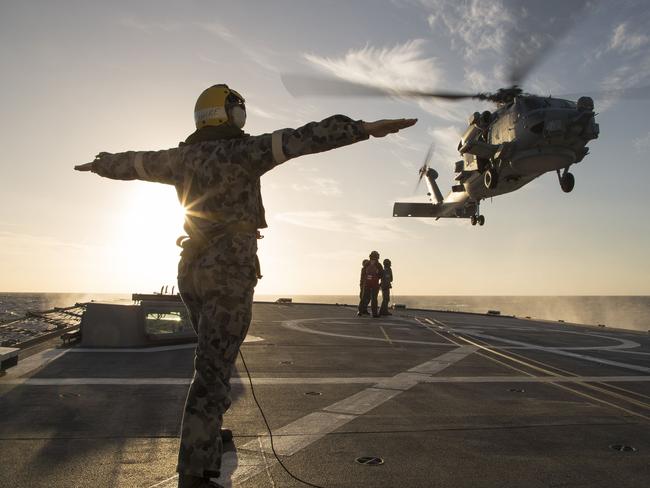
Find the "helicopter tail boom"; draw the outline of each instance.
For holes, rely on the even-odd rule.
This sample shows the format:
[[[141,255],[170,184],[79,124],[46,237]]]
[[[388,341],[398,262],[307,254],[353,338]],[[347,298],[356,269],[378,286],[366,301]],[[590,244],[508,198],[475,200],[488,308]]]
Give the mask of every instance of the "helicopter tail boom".
[[[426,178],[427,186],[429,190],[429,196],[433,198],[437,204],[441,204],[444,199],[436,180],[439,174],[434,170],[430,168],[426,172]]]

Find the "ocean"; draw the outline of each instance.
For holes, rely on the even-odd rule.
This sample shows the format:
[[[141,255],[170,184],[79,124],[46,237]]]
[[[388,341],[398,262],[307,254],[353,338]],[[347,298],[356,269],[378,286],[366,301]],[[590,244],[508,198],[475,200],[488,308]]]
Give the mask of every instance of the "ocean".
[[[485,313],[489,310],[498,310],[504,315],[513,315],[548,320],[562,320],[569,322],[645,331],[650,331],[650,296],[439,296],[405,296],[395,295],[392,303],[403,304],[410,308],[418,308]],[[91,300],[102,301],[121,301],[130,302],[131,294],[85,294],[55,293],[0,293],[0,325],[19,320],[27,311],[44,310],[54,307],[64,307]],[[351,295],[256,295],[255,300],[272,301],[282,297],[291,297],[294,302],[321,303],[358,304],[358,297]]]

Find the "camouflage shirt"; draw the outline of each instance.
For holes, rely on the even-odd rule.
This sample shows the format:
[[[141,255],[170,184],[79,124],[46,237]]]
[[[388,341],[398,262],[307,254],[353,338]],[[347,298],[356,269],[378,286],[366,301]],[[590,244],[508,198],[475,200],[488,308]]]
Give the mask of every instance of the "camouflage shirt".
[[[94,162],[92,171],[104,177],[122,180],[136,179],[174,185],[181,203],[186,209],[185,230],[192,239],[204,241],[234,229],[253,229],[266,227],[259,183],[259,178],[274,167],[290,159],[304,155],[321,152],[368,139],[360,121],[355,121],[343,115],[335,115],[318,122],[312,122],[297,129],[282,129],[269,134],[234,139],[207,141],[159,151],[131,151],[114,154],[104,154]]]

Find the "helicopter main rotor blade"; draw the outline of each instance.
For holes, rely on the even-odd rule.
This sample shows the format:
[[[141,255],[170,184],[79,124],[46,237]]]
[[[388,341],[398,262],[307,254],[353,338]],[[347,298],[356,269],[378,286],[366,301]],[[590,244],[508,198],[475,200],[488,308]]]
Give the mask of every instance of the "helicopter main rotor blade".
[[[485,94],[473,94],[456,92],[436,91],[426,91],[403,89],[395,89],[348,81],[342,79],[320,76],[285,73],[280,78],[289,93],[296,97],[317,96],[345,96],[368,97],[410,97],[437,98],[449,100],[458,100],[475,98],[484,99]]]
[[[509,84],[520,86],[531,72],[553,51],[557,44],[577,22],[583,9],[589,4],[589,0],[575,0],[568,2],[564,0],[547,0],[543,2],[530,2],[523,0],[510,0],[510,10],[516,14],[516,20],[512,27],[506,34],[509,44],[507,53],[510,60],[508,67],[507,79]]]
[[[581,93],[566,94],[557,96],[557,98],[572,100],[576,100],[583,96],[589,96],[596,100],[622,99],[637,100],[643,100],[650,99],[650,85],[646,86],[605,90],[592,91],[586,90]]]

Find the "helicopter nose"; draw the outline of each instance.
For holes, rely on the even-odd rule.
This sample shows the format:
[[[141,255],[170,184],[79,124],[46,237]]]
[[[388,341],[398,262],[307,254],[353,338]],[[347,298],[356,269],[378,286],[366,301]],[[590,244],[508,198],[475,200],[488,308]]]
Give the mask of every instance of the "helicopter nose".
[[[598,138],[599,132],[599,126],[595,121],[595,117],[593,111],[579,111],[577,116],[572,120],[570,122],[569,128],[573,135],[577,136],[581,136],[588,140],[594,139]]]
[[[592,98],[584,96],[579,98],[576,105],[577,105],[577,109],[582,112],[587,111],[593,111],[594,109],[594,103]]]

